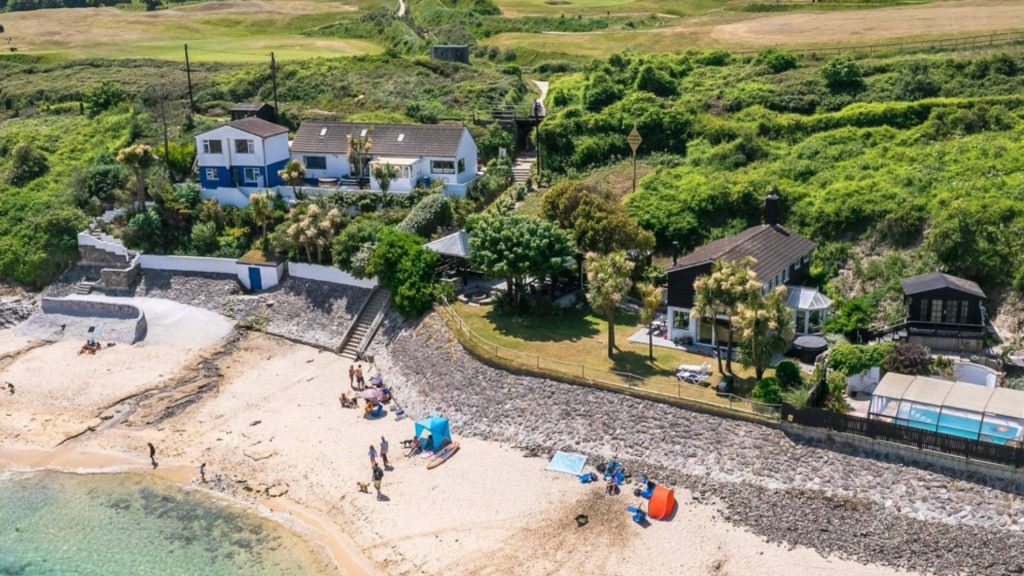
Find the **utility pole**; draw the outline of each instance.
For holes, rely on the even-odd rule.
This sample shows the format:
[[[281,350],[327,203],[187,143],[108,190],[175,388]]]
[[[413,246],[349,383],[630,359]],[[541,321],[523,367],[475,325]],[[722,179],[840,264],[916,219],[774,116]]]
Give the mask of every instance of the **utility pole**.
[[[626,139],[632,151],[632,167],[633,171],[632,186],[632,192],[636,193],[636,153],[638,148],[642,142],[642,139],[637,129],[636,123],[634,123],[633,129]]]
[[[195,105],[193,95],[193,89],[191,75],[188,46],[187,42],[184,46],[186,68],[188,87],[188,92],[190,103],[190,112],[195,112]]]
[[[273,52],[270,53],[271,59],[271,69],[273,93],[274,102],[275,118],[276,121],[280,121],[280,117],[277,89],[277,73],[276,60]]]

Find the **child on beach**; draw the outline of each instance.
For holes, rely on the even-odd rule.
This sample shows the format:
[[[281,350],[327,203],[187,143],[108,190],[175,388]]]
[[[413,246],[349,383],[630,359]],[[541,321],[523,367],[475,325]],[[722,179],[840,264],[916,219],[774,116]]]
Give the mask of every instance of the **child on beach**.
[[[377,466],[377,460],[376,462],[377,454],[376,448],[370,444],[368,453],[372,466],[375,467]]]
[[[381,496],[381,483],[384,475],[384,471],[375,463],[373,465],[373,484],[377,494],[378,500]]]

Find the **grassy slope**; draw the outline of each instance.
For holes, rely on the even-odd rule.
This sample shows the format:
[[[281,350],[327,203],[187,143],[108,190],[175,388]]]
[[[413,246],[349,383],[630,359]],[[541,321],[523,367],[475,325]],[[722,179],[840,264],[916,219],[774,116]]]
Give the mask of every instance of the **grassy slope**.
[[[103,115],[94,119],[76,115],[50,115],[0,124],[0,149],[9,150],[20,142],[31,142],[48,157],[50,169],[45,175],[18,188],[0,180],[0,278],[9,278],[29,284],[38,284],[60,272],[63,266],[77,257],[74,235],[86,222],[85,215],[74,206],[68,184],[78,166],[106,150],[115,150],[126,143],[129,126],[128,114],[123,112]],[[5,173],[10,163],[9,155],[0,153],[0,174]]]

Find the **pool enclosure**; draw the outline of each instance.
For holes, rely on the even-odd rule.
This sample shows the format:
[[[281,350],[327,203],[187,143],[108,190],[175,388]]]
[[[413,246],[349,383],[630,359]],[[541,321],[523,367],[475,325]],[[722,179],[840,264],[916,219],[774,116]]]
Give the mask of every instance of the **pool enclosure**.
[[[1020,446],[1024,440],[1024,392],[1003,388],[992,388],[961,382],[954,382],[919,376],[887,373],[878,384],[872,396],[868,418],[973,440],[979,440],[1002,445]]]

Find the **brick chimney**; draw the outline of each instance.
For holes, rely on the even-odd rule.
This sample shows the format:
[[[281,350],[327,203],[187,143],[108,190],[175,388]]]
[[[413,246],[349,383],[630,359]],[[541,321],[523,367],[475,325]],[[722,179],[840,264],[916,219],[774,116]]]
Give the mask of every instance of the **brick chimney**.
[[[780,212],[780,203],[776,188],[773,186],[769,191],[765,199],[764,216],[764,222],[765,224],[774,226],[779,224]]]

